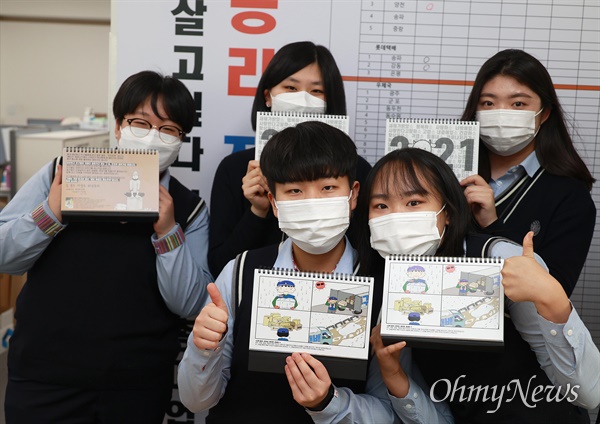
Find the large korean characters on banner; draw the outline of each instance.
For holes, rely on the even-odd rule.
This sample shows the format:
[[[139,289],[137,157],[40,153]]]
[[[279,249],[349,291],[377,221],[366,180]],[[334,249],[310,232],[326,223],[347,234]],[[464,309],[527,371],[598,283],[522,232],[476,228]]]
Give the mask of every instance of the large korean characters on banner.
[[[142,2],[112,1],[111,50],[111,99],[122,82],[130,75],[145,69],[154,70],[181,80],[192,93],[196,103],[197,121],[193,130],[186,138],[177,162],[171,167],[172,173],[188,187],[198,192],[209,203],[214,173],[221,159],[232,152],[252,147],[255,135],[251,127],[251,110],[257,84],[264,69],[274,54],[281,46],[294,41],[308,40],[331,48],[329,39],[333,8],[329,1],[301,1],[281,2],[274,0],[203,1],[199,0],[163,0]],[[342,51],[333,52],[341,68]],[[337,12],[339,20],[344,16],[342,12]]]

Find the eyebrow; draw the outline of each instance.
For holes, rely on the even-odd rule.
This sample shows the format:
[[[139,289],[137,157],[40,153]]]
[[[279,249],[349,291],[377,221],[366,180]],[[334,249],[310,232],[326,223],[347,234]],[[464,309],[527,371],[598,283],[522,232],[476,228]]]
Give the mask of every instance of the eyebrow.
[[[510,98],[518,98],[522,97],[529,98],[533,98],[532,96],[526,93],[521,92],[517,92],[507,97]],[[480,97],[486,97],[497,98],[500,97],[492,93],[482,93],[481,92]]]
[[[133,112],[132,113],[132,114],[136,114],[141,115],[146,117],[149,116],[149,113],[147,113],[142,109],[138,109]]]
[[[417,190],[408,190],[410,191],[405,191],[400,194],[400,197],[403,199],[407,197],[415,196],[428,196],[431,194],[428,192],[424,192]],[[370,199],[384,199],[384,200],[389,198],[389,195],[384,193],[375,193],[370,196]]]
[[[372,194],[370,197],[370,199],[384,199],[384,200],[388,198],[388,194],[378,193],[376,194]]]
[[[299,80],[295,78],[290,76],[291,77],[286,78],[286,80],[295,83],[300,83],[300,81]],[[319,80],[315,81],[310,82],[311,85],[323,85],[323,82]]]

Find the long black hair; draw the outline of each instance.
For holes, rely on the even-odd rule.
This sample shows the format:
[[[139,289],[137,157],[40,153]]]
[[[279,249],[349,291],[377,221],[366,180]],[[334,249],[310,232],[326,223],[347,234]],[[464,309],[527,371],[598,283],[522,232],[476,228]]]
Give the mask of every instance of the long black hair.
[[[382,260],[378,253],[370,247],[369,208],[373,188],[376,183],[380,183],[384,193],[389,193],[393,191],[397,193],[414,192],[424,195],[428,194],[438,197],[445,206],[444,210],[447,215],[449,222],[440,245],[435,256],[463,256],[465,252],[463,243],[466,235],[472,228],[472,219],[466,198],[455,174],[447,164],[437,156],[427,151],[417,148],[404,148],[390,152],[378,161],[370,171],[364,186],[360,191],[357,208],[358,244],[357,248],[361,265],[361,272],[368,274],[374,273],[378,270]]]
[[[341,74],[337,65],[331,53],[326,47],[307,41],[301,41],[288,44],[279,49],[271,60],[263,73],[259,82],[253,104],[251,115],[252,128],[256,131],[256,116],[258,111],[270,111],[270,107],[266,106],[264,94],[264,90],[269,90],[285,79],[309,65],[315,63],[319,66],[323,80],[327,114],[346,115],[346,105],[345,92]]]
[[[478,73],[461,119],[466,120],[474,120],[483,87],[487,82],[499,75],[513,78],[533,91],[540,97],[543,109],[551,111],[548,118],[541,126],[536,137],[535,151],[541,166],[551,174],[570,177],[584,182],[590,190],[594,182],[596,181],[574,147],[573,142],[566,125],[564,112],[557,95],[551,78],[546,68],[533,56],[521,50],[515,49],[508,49],[499,52],[485,62]],[[491,172],[487,146],[480,142],[479,174],[488,181],[491,176]]]

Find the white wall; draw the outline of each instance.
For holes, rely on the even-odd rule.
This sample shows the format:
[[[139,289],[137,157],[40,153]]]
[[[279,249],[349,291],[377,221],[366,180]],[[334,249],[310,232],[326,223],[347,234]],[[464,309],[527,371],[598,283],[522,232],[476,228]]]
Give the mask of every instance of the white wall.
[[[38,1],[0,0],[0,124],[25,124],[28,118],[60,119],[70,116],[81,116],[85,107],[90,106],[97,112],[110,114],[110,104],[108,98],[108,53],[110,25],[110,0],[42,0]],[[51,22],[65,18],[83,21],[78,24]],[[32,20],[45,18],[50,22],[37,22]],[[17,21],[31,17],[31,21]],[[101,24],[89,23],[93,19]]]

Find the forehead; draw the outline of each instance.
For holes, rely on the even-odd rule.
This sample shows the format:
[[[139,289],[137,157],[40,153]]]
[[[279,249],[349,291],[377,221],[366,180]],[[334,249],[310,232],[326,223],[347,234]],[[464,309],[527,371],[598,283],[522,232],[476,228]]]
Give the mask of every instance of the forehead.
[[[485,83],[482,89],[481,96],[489,95],[509,97],[519,96],[530,97],[539,100],[539,96],[531,89],[527,85],[523,84],[511,76],[498,75]]]
[[[166,122],[169,118],[165,110],[162,97],[158,96],[156,103],[156,108],[160,116],[157,116],[152,108],[152,99],[150,95],[141,103],[135,109],[133,113],[142,117],[149,120],[157,119],[161,121],[163,117]]]
[[[390,162],[380,170],[374,180],[371,192],[371,196],[376,195],[384,195],[388,197],[399,197],[401,198],[415,194],[420,194],[437,198],[441,198],[439,193],[428,180],[420,169],[416,167],[412,167],[412,171],[405,168],[404,164]]]
[[[295,73],[286,78],[284,81],[294,80],[300,82],[306,82],[314,84],[322,84],[322,74],[319,65],[315,62],[301,69]]]

